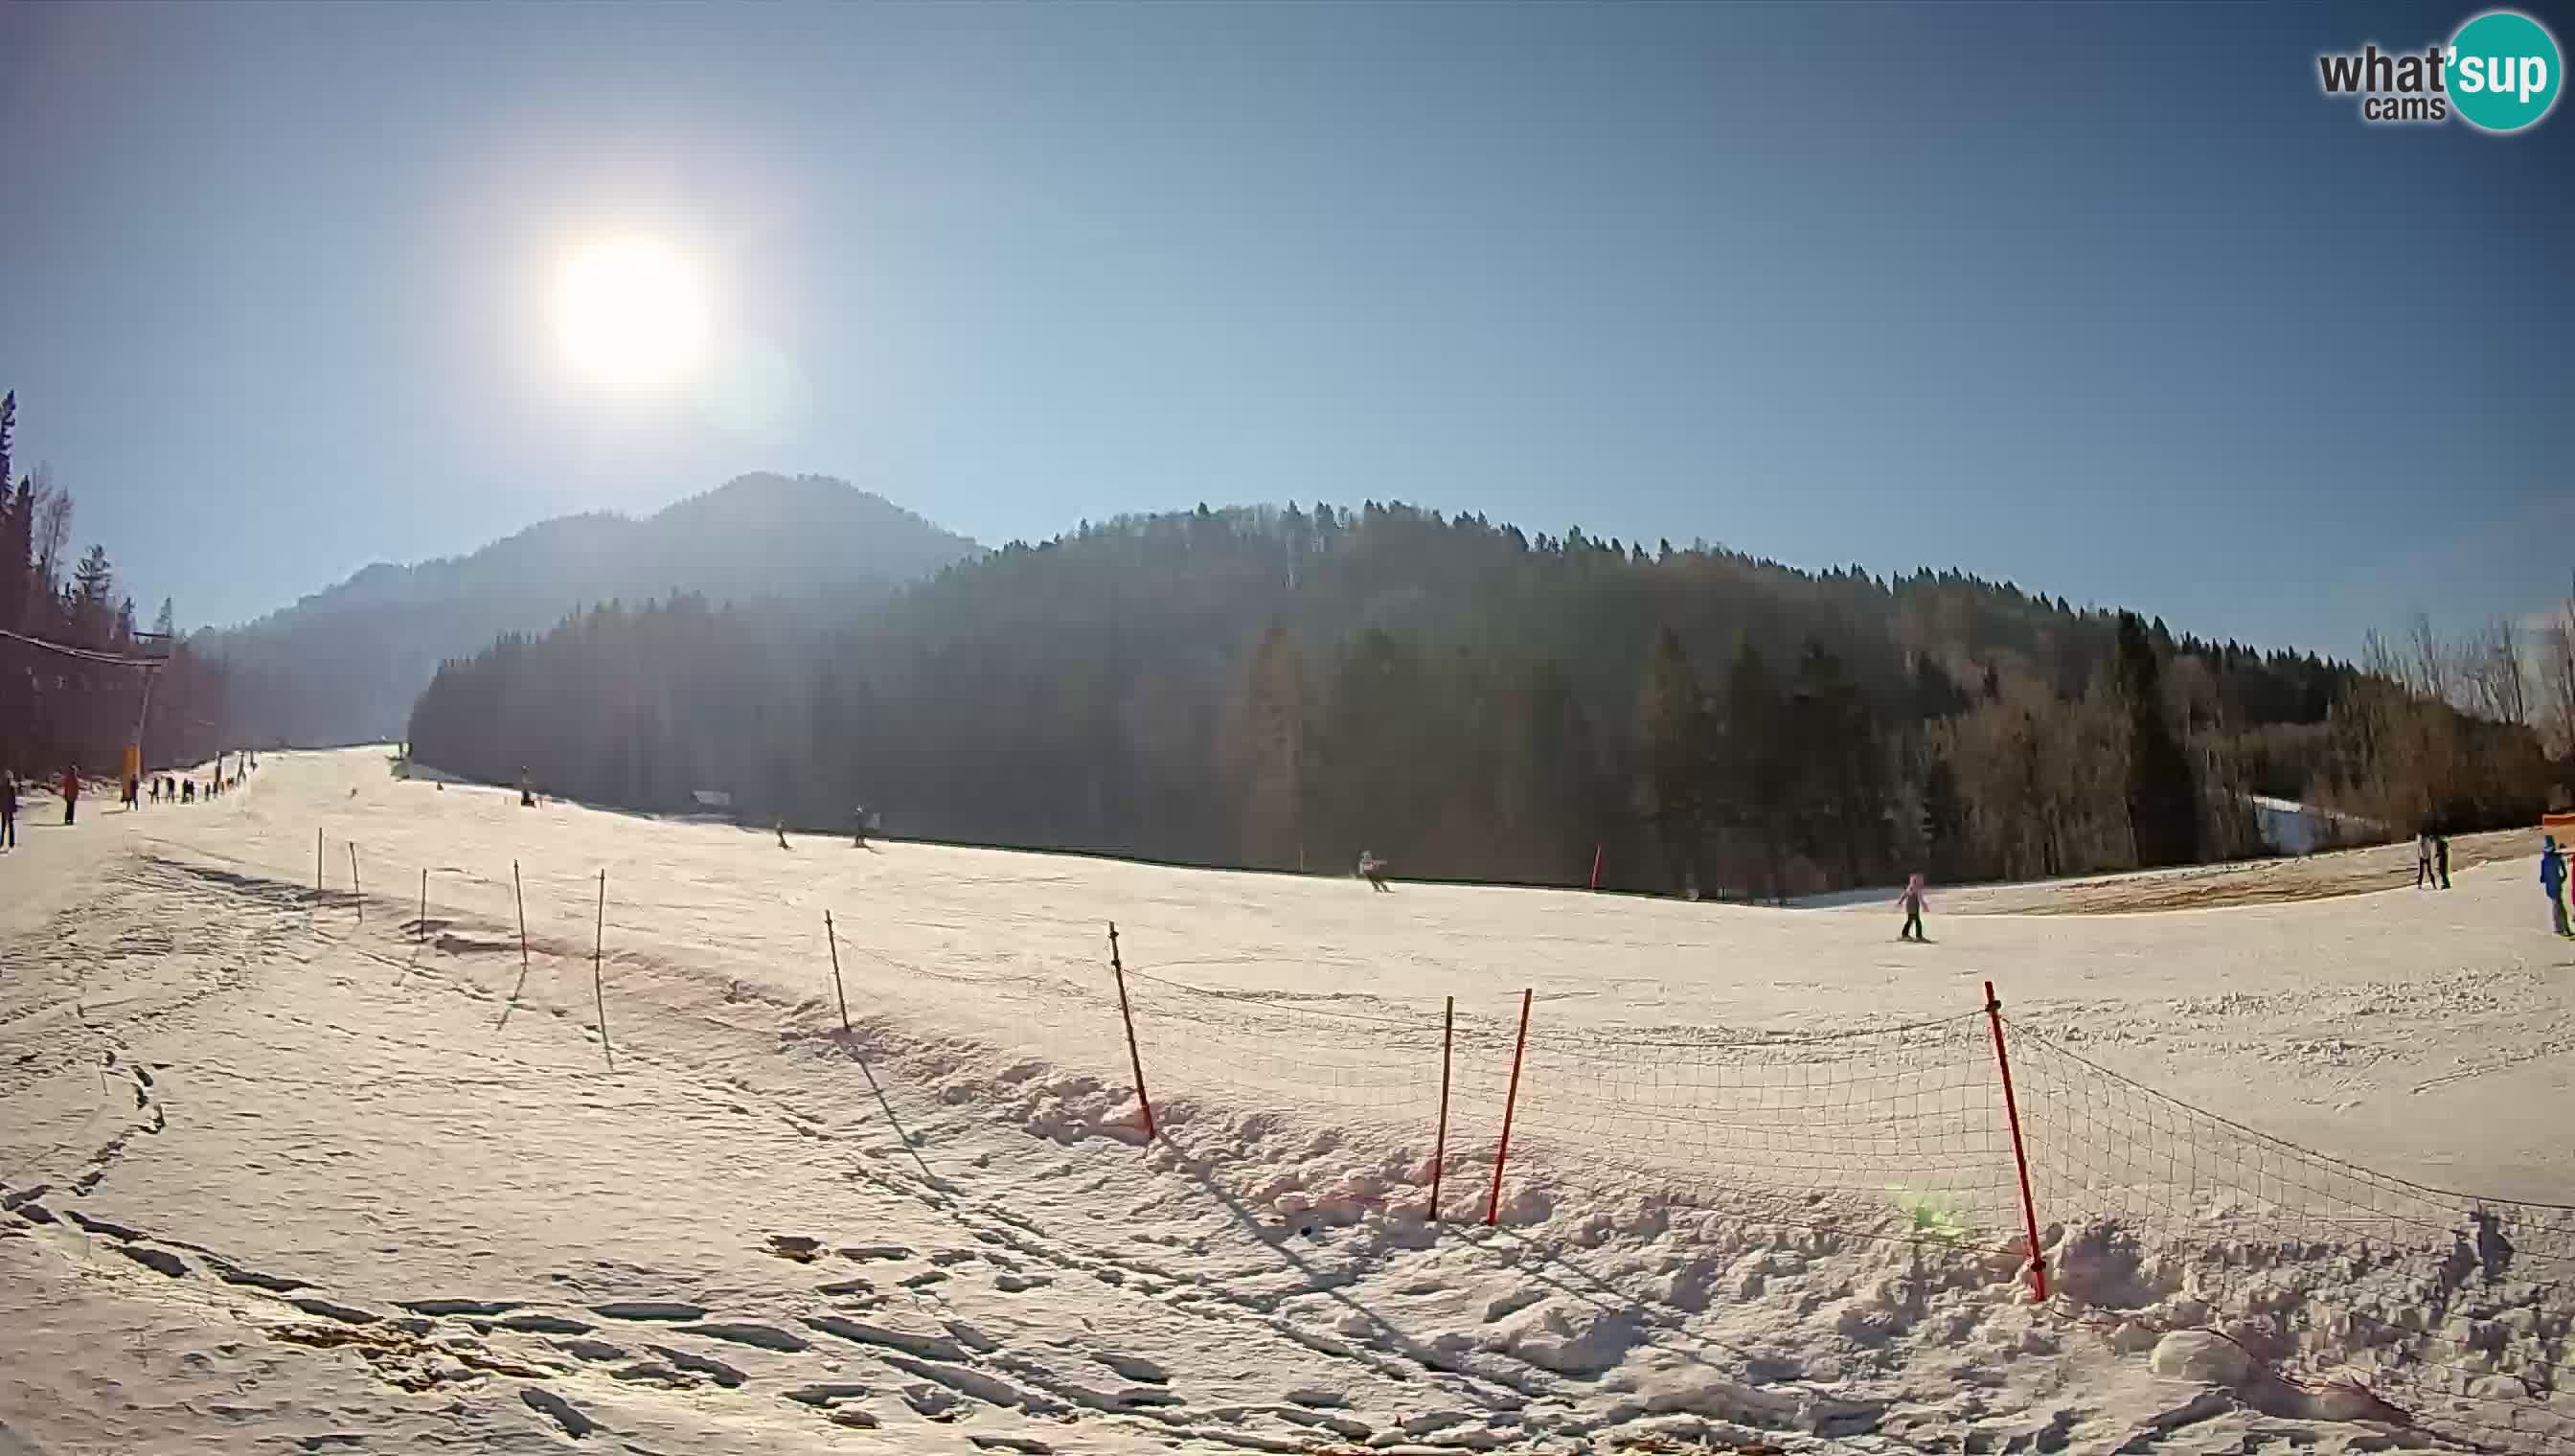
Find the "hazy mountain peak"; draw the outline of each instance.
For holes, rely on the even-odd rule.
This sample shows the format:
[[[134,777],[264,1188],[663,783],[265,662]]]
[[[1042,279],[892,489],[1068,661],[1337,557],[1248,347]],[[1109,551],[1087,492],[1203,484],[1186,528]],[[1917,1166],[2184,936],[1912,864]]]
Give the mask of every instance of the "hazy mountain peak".
[[[671,505],[642,520],[603,511],[544,520],[469,554],[406,565],[375,563],[341,583],[235,631],[211,635],[211,648],[239,665],[255,684],[243,716],[258,736],[301,742],[346,741],[399,736],[414,698],[445,658],[471,655],[502,634],[543,632],[571,612],[607,600],[643,601],[685,591],[717,600],[876,595],[977,553],[977,544],[835,477],[754,473]]]

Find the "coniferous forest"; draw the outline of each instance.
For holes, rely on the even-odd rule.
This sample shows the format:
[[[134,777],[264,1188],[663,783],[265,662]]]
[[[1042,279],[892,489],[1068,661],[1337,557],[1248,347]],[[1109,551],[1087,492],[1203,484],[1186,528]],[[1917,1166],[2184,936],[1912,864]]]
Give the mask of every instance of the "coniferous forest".
[[[1759,898],[1894,881],[1913,868],[1950,881],[2201,861],[2258,852],[2250,794],[2324,801],[2406,833],[2531,823],[2555,772],[2530,728],[2476,718],[2384,671],[2182,637],[2152,622],[1949,573],[1880,579],[1858,570],[1800,571],[1723,550],[1527,535],[1512,527],[1373,502],[1357,510],[1244,509],[1125,519],[978,557],[837,624],[780,605],[720,606],[695,597],[601,607],[441,668],[411,717],[416,763],[637,810],[688,811],[694,789],[723,790],[750,821],[845,830],[862,804],[897,835],[1109,852],[1185,862],[1338,871],[1368,849],[1410,876],[1580,885],[1599,863],[1601,887]]]
[[[122,770],[123,752],[141,722],[145,759],[152,768],[211,759],[226,740],[227,683],[224,669],[195,653],[177,634],[175,605],[165,599],[151,628],[138,629],[133,602],[123,594],[105,547],[96,544],[73,558],[74,496],[41,469],[11,476],[17,422],[15,395],[0,396],[0,765],[30,780],[51,781],[76,764],[88,776],[112,778]],[[129,665],[136,659],[163,660],[149,670]],[[146,672],[155,675],[146,704]]]

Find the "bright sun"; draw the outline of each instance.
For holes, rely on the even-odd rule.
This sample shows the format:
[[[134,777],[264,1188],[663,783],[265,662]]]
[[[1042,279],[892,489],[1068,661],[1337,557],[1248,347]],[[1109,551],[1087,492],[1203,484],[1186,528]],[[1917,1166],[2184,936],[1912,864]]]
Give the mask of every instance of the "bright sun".
[[[700,367],[705,351],[708,322],[705,293],[699,274],[688,258],[666,243],[648,237],[624,236],[592,242],[570,252],[560,264],[553,287],[552,312],[556,338],[568,364],[587,381],[621,392],[643,392],[671,386]]]

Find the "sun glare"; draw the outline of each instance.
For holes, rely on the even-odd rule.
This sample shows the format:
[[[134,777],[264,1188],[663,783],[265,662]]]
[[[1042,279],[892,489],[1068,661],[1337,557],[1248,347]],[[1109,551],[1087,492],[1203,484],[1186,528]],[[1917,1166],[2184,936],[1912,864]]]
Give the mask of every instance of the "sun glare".
[[[587,381],[620,392],[642,392],[670,386],[698,369],[706,349],[707,307],[702,280],[690,260],[670,245],[648,237],[628,236],[594,241],[565,256],[555,279],[552,313],[557,342],[569,367]]]

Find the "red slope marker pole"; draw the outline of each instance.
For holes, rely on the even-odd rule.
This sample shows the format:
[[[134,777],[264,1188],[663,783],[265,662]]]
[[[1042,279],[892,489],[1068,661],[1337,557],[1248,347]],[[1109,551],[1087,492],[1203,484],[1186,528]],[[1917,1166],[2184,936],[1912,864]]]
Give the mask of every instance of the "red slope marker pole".
[[[1499,1197],[1516,1099],[1529,1014],[1531,990],[1524,988],[1504,1115],[1499,1136],[1485,1223],[1491,1227],[1497,1223]]]
[[[1590,877],[1589,888],[1596,892],[1602,860],[1602,845],[1595,842],[1595,854]]]
[[[2045,1302],[2048,1297],[2045,1266],[2040,1250],[2033,1200],[2020,1122],[1999,1013],[2001,1006],[1990,981],[1985,981],[1985,1006],[1989,1019],[2017,1170],[2024,1217],[2034,1302]]]
[[[1147,1088],[1133,1023],[1132,1011],[1124,978],[1116,925],[1111,921],[1109,929],[1113,965],[1127,1037],[1129,1042],[1136,1089],[1143,1115],[1144,1128],[1149,1142],[1157,1136],[1155,1120]]]
[[[1427,1222],[1438,1223],[1441,1179],[1444,1163],[1444,1145],[1450,1087],[1450,1058],[1453,1041],[1453,1019],[1454,995],[1447,997],[1444,1011],[1441,1068],[1441,1085],[1431,1175]]]

